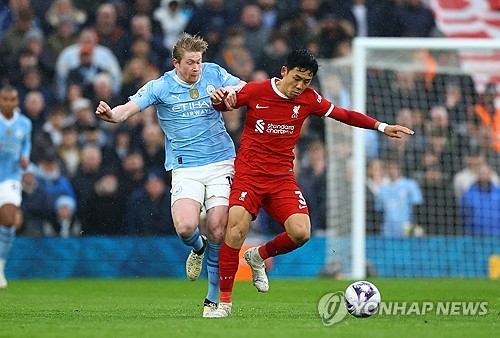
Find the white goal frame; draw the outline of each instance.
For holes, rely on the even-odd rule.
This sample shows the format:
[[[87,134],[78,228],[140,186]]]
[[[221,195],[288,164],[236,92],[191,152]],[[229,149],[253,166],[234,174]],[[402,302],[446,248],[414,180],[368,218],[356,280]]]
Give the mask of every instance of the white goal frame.
[[[392,49],[405,50],[416,49],[439,50],[467,49],[482,50],[498,50],[500,46],[500,39],[494,39],[425,38],[424,38],[355,38],[353,43],[352,80],[353,109],[362,112],[366,112],[366,102],[367,50],[388,50]],[[352,256],[352,273],[350,277],[354,279],[364,279],[366,275],[366,219],[365,214],[366,184],[365,129],[353,128],[352,138],[353,148],[353,168],[352,201],[351,211],[352,217],[352,228],[351,232],[352,244],[351,252]],[[381,121],[383,122],[394,123],[394,121]]]

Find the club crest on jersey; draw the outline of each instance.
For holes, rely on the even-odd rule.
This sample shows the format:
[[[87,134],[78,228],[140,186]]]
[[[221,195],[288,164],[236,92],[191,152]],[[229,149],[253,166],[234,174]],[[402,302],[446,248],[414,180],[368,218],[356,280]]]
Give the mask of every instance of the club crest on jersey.
[[[300,105],[296,106],[294,106],[292,115],[290,116],[293,118],[298,118],[299,115]]]
[[[6,137],[10,137],[11,135],[12,134],[10,129],[7,129],[6,132]]]
[[[197,88],[191,88],[189,91],[190,97],[195,100],[199,98],[199,92]]]
[[[238,199],[238,200],[243,201],[245,200],[247,193],[246,191],[243,191]]]
[[[213,93],[213,91],[214,93],[216,89],[215,89],[214,85],[211,84],[207,86],[206,89],[206,90],[209,95]]]

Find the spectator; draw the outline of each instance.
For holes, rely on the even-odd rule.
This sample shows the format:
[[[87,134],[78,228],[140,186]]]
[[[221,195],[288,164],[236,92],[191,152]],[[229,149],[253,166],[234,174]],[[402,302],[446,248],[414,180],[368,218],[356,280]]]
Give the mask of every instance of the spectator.
[[[103,100],[112,104],[117,104],[122,101],[121,95],[113,93],[113,87],[112,78],[109,73],[104,72],[96,74],[91,83],[89,96],[92,100],[92,106],[95,107],[98,105],[100,100]]]
[[[73,224],[76,207],[76,197],[72,186],[68,178],[62,174],[60,167],[59,160],[54,152],[48,150],[41,158],[38,164],[37,177],[37,182],[39,187],[42,191],[46,191],[51,201],[51,208],[49,209],[50,225],[43,228],[43,235],[50,236],[55,233],[59,233],[61,237],[68,237],[72,232],[71,228]]]
[[[22,107],[23,114],[27,116],[32,122],[32,139],[34,140],[37,134],[41,133],[43,125],[46,120],[46,107],[44,98],[42,94],[38,91],[30,91],[25,97]]]
[[[287,38],[285,34],[280,31],[277,31],[272,33],[267,44],[264,47],[263,52],[260,58],[256,60],[256,69],[262,70],[266,72],[269,77],[281,77],[280,70],[286,59],[286,56],[289,54],[290,50]]]
[[[93,61],[95,65],[103,69],[113,77],[113,89],[114,93],[119,93],[121,88],[121,69],[116,57],[110,49],[102,45],[98,45],[98,37],[96,31],[91,28],[86,28],[81,31],[78,41],[78,43],[66,47],[59,55],[56,62],[56,73],[57,97],[62,103],[66,98],[66,89],[67,77],[70,70],[75,68],[80,64],[80,60],[79,56],[82,45],[86,45],[89,44],[93,46]]]
[[[186,11],[183,10],[179,2],[175,0],[161,0],[160,6],[154,10],[153,17],[160,23],[163,30],[163,46],[171,51],[174,45],[187,25],[189,20],[189,16]]]
[[[383,221],[381,231],[382,235],[386,237],[402,237],[410,235],[419,225],[415,223],[414,214],[414,208],[423,203],[423,197],[419,185],[415,180],[402,176],[400,164],[397,160],[389,160],[387,163],[387,172],[390,181],[381,185],[375,201],[375,209],[380,212],[383,212]]]
[[[119,194],[119,182],[117,176],[111,173],[107,173],[98,179],[92,188],[89,198],[85,206],[85,216],[81,219],[82,225],[82,233],[85,235],[122,235],[126,234],[126,230],[125,223],[127,211],[126,206],[126,200],[128,196]],[[113,210],[112,214],[109,210]]]
[[[147,57],[149,61],[160,69],[165,70],[172,67],[168,55],[172,54],[170,50],[163,46],[162,36],[153,31],[151,19],[147,15],[141,14],[132,16],[131,20],[131,24],[129,41],[131,42],[135,40],[141,39],[148,43],[149,47],[149,51]],[[129,55],[128,61],[131,56]]]
[[[50,212],[52,209],[52,202],[48,192],[40,187],[37,181],[35,173],[36,169],[34,165],[31,165],[22,177],[22,188],[23,186],[21,209],[24,215],[24,220],[23,235],[40,236],[44,236],[44,228],[50,227],[51,216]]]
[[[72,102],[71,107],[71,115],[72,121],[76,127],[78,131],[79,135],[79,141],[81,141],[85,138],[83,134],[88,128],[97,124],[97,120],[93,111],[93,107],[91,101],[85,98],[78,98]]]
[[[122,163],[125,159],[126,155],[131,151],[131,141],[130,128],[125,124],[120,124],[114,132],[112,144],[106,146],[102,149],[103,155],[103,164],[106,169],[111,172],[118,173],[121,171]],[[164,162],[162,160],[160,163]]]
[[[448,112],[449,116],[451,129],[455,132],[461,132],[465,131],[466,127],[467,114],[468,106],[466,101],[462,94],[462,90],[458,82],[453,81],[449,82],[445,85],[445,91],[443,101],[442,101],[444,106]]]
[[[63,164],[63,166],[66,170],[66,174],[68,178],[73,179],[80,164],[80,148],[78,144],[78,134],[77,130],[75,126],[71,124],[66,124],[62,129],[62,136],[61,143],[57,150],[59,157]]]
[[[77,42],[77,30],[74,21],[69,17],[60,17],[57,26],[54,30],[50,32],[47,38],[45,47],[50,54],[57,59],[57,58],[63,49]]]
[[[487,163],[484,153],[481,152],[479,148],[475,147],[469,147],[467,153],[463,156],[464,167],[454,175],[453,180],[453,185],[455,198],[458,203],[462,197],[464,192],[468,190],[473,184],[477,182],[478,173],[481,166]],[[496,184],[500,184],[500,178],[496,172],[492,171],[491,176],[492,183]]]
[[[239,25],[242,29],[245,47],[250,51],[252,59],[255,61],[261,57],[263,50],[269,38],[270,30],[263,25],[262,16],[262,12],[259,6],[254,3],[247,3],[241,10],[240,21]]]
[[[105,172],[102,166],[102,155],[101,151],[97,146],[89,145],[82,148],[80,165],[75,175],[71,181],[73,187],[77,198],[78,206],[77,216],[80,221],[85,222],[85,217],[90,216],[87,207],[88,203],[94,192],[94,187],[96,183],[101,177],[105,175]]]
[[[4,32],[0,46],[0,59],[4,61],[0,65],[3,74],[8,74],[9,72],[7,66],[12,63],[17,52],[23,45],[24,37],[32,26],[33,13],[31,7],[20,7],[17,12],[13,25]]]
[[[48,113],[47,120],[42,127],[43,132],[47,133],[51,140],[51,144],[56,148],[60,146],[62,141],[62,130],[66,122],[66,115],[63,107],[58,105],[50,108]]]
[[[340,16],[351,24],[355,30],[355,36],[384,37],[392,37],[399,36],[401,32],[400,24],[395,14],[395,6],[392,0],[352,0],[348,1],[344,1],[345,3],[340,10]]]
[[[262,22],[264,27],[271,31],[279,27],[283,18],[285,10],[277,6],[286,6],[282,0],[279,4],[277,0],[257,0],[257,3],[261,10],[262,14]]]
[[[165,154],[165,143],[164,134],[158,123],[149,123],[144,126],[141,137],[143,141],[143,147],[141,148],[143,156],[144,162],[144,166],[150,170],[155,169],[160,170],[164,170]]]
[[[164,170],[153,170],[148,173],[146,181],[143,186],[133,192],[128,201],[127,212],[128,234],[132,235],[147,236],[155,236],[174,235],[176,234],[173,222],[172,217],[169,211],[170,205],[170,195],[164,180]]]
[[[425,202],[420,207],[417,215],[418,223],[424,230],[428,234],[435,234],[456,235],[462,232],[458,226],[459,222],[456,216],[457,212],[457,203],[454,196],[452,187],[446,179],[444,173],[439,165],[424,167],[423,181],[421,187],[423,198]]]
[[[416,137],[408,137],[403,134],[402,138],[395,140],[382,139],[380,143],[380,158],[392,158],[393,155],[400,159],[401,169],[404,176],[409,176],[412,171],[419,168],[421,161],[421,157],[425,146],[422,144],[423,138],[421,135]],[[413,121],[412,116],[413,112],[409,109],[403,108],[397,112],[397,116],[396,119],[397,123],[409,123],[413,127]]]
[[[318,23],[317,28],[319,32],[318,34],[319,48],[319,53],[320,57],[327,58],[332,58],[336,56],[340,43],[347,40],[351,40],[351,33],[345,28],[340,20],[336,16],[332,14],[327,14],[329,15],[324,15]]]
[[[24,35],[23,42],[23,47],[32,52],[36,60],[36,64],[42,73],[44,78],[48,79],[52,79],[55,73],[55,63],[54,58],[44,47],[44,38],[43,34],[41,30],[37,28],[32,28]]]
[[[66,92],[69,84],[75,83],[81,85],[83,91],[83,95],[88,97],[92,94],[93,88],[92,88],[94,80],[97,74],[107,71],[96,62],[93,61],[95,60],[94,53],[94,46],[91,44],[82,44],[80,47],[79,58],[80,62],[77,66],[69,70],[65,87]]]
[[[119,173],[119,179],[120,185],[119,187],[121,196],[130,196],[133,191],[143,186],[143,185],[146,180],[146,171],[144,163],[144,159],[141,151],[132,149],[128,152],[123,161],[121,169]]]
[[[40,92],[43,96],[47,107],[51,107],[55,102],[55,97],[50,87],[43,84],[42,79],[42,75],[37,66],[35,65],[24,68],[22,72],[22,83],[17,87],[19,94],[20,101],[23,102],[28,92],[32,91],[36,91]]]
[[[215,57],[215,62],[226,68],[230,72],[243,80],[248,81],[252,75],[255,65],[254,61],[252,58],[250,50],[245,47],[245,41],[242,30],[238,27],[232,27],[228,29],[224,42],[225,45]]]
[[[213,61],[217,51],[221,46],[223,39],[228,28],[236,24],[238,16],[231,8],[231,6],[225,4],[225,0],[206,0],[200,7],[196,8],[185,30],[189,34],[194,35],[198,34],[208,43],[209,48],[204,54],[204,61]]]
[[[96,20],[94,25],[98,38],[100,44],[111,49],[122,66],[129,57],[129,46],[128,46],[130,39],[128,31],[123,27],[120,26],[118,22],[118,14],[115,6],[110,3],[103,3],[98,7],[96,15]]]
[[[401,26],[400,36],[405,37],[430,37],[436,35],[436,24],[432,10],[423,5],[421,0],[404,0],[402,5],[398,6],[395,13],[398,22]]]
[[[86,22],[87,18],[87,14],[86,12],[75,7],[72,0],[54,0],[45,14],[46,21],[50,26],[52,30],[56,29],[60,26],[61,22],[71,22],[73,31],[78,31],[81,26]]]
[[[500,152],[500,107],[496,107],[496,103],[495,103],[497,95],[496,84],[494,83],[487,84],[483,94],[481,96],[481,101],[474,106],[472,113],[480,116],[482,123],[490,129],[491,133],[491,146],[495,151]]]
[[[496,236],[500,236],[500,208],[498,208],[500,197],[500,186],[492,182],[492,172],[491,167],[487,164],[483,163],[478,169],[477,178],[477,182],[472,185],[467,191],[465,191],[460,202],[460,207],[464,230],[465,235]]]
[[[123,82],[121,90],[121,96],[126,97],[132,93],[137,92],[143,85],[147,83],[147,79],[150,77],[149,73],[155,73],[158,71],[156,67],[150,63],[147,59],[139,56],[133,56],[125,65],[123,71]]]
[[[382,221],[382,213],[375,209],[375,201],[381,186],[389,182],[384,170],[384,162],[379,159],[373,159],[368,164],[367,170],[366,203],[366,231],[370,234],[380,234],[380,229]]]

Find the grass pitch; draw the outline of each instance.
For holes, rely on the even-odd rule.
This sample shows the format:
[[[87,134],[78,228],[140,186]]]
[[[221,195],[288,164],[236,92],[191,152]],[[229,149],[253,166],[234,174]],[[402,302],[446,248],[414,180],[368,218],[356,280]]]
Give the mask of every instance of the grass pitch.
[[[202,302],[205,296],[207,284],[206,280],[191,282],[184,280],[160,279],[110,280],[82,279],[78,280],[11,280],[8,289],[0,291],[0,337],[166,337],[302,337],[495,337],[500,331],[500,281],[465,279],[391,279],[371,280],[379,288],[384,302],[487,302],[488,312],[483,315],[445,315],[430,311],[425,314],[398,315],[376,315],[370,318],[360,319],[348,315],[343,321],[330,326],[324,326],[317,310],[318,300],[327,293],[345,290],[350,282],[333,280],[270,280],[270,290],[267,294],[258,293],[250,282],[236,282],[233,298],[233,317],[222,319],[202,319]]]

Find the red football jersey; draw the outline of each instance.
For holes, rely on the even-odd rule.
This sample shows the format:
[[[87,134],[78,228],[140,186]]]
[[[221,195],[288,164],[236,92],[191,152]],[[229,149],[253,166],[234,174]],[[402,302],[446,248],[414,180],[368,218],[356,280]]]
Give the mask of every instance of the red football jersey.
[[[311,88],[307,88],[301,95],[294,99],[289,99],[276,88],[277,78],[260,82],[251,82],[245,85],[237,95],[237,107],[247,106],[246,119],[240,147],[237,154],[235,165],[236,172],[253,175],[281,175],[292,172],[294,155],[293,150],[298,140],[304,120],[311,114],[322,116],[329,115],[334,107],[332,103],[324,98]]]

